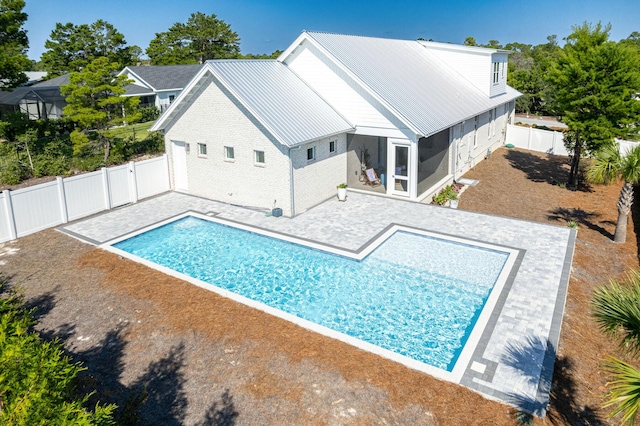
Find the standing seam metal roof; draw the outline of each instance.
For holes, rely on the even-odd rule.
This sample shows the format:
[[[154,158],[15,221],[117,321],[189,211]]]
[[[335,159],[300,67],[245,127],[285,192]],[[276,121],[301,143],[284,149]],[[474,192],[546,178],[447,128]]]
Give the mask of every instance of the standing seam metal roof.
[[[353,126],[339,114],[314,91],[284,64],[270,60],[215,60],[205,63],[218,79],[282,144],[291,147],[313,140],[353,130]]]
[[[395,113],[423,136],[428,136],[518,97],[520,93],[508,86],[505,94],[490,98],[417,41],[388,39],[314,32],[307,32],[308,37],[336,60]]]

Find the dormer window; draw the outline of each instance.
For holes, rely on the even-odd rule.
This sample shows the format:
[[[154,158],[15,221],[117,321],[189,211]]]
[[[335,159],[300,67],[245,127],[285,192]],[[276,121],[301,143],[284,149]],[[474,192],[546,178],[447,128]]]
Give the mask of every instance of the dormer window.
[[[500,63],[498,62],[493,62],[493,81],[492,79],[493,84],[498,84],[499,80],[500,70]]]

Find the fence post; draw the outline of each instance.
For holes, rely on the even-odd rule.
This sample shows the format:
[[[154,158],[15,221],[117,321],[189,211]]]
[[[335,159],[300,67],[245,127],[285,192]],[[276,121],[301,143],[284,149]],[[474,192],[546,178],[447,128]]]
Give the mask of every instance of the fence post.
[[[56,177],[60,207],[60,211],[62,223],[68,223],[68,212],[66,202],[66,196],[64,186],[64,180],[60,177]]]
[[[170,173],[168,159],[167,153],[164,153],[163,155],[165,176],[164,174],[165,180],[165,190],[171,190],[170,175]]]
[[[129,172],[129,183],[132,196],[132,202],[134,203],[138,202],[137,181],[135,162],[131,161],[130,161],[128,166]]]
[[[17,239],[17,231],[12,203],[11,196],[11,189],[7,189],[3,191],[5,205],[7,225],[11,241]]]
[[[102,174],[103,194],[104,201],[105,205],[105,210],[107,210],[111,209],[110,183],[109,182],[108,172],[107,168],[103,167],[101,169]]]

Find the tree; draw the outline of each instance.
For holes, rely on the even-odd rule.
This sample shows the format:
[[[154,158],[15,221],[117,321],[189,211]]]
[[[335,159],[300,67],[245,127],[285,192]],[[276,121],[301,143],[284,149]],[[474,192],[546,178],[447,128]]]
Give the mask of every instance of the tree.
[[[463,45],[468,46],[477,46],[477,43],[474,37],[470,36],[469,36],[467,37],[466,37],[463,43]]]
[[[620,179],[624,181],[617,204],[618,214],[614,237],[614,242],[623,244],[626,240],[626,233],[629,213],[631,209],[634,199],[634,186],[640,179],[640,145],[636,147],[624,156],[620,154],[617,144],[609,144],[597,153],[595,161],[588,171],[588,179],[594,183],[607,185]]]
[[[502,45],[500,44],[498,40],[492,39],[493,40],[489,40],[487,44],[481,46],[483,47],[495,49],[502,49]]]
[[[509,84],[524,95],[516,99],[516,111],[537,114],[554,114],[553,107],[555,96],[553,88],[546,79],[549,70],[557,61],[561,48],[557,45],[557,35],[552,35],[547,37],[548,42],[537,46],[515,42],[507,44],[504,48],[512,51],[509,60]]]
[[[580,160],[583,154],[596,152],[602,147],[612,142],[614,137],[631,138],[637,136],[637,129],[633,126],[640,121],[640,102],[635,98],[640,91],[640,63],[636,54],[626,46],[608,41],[610,25],[604,26],[600,23],[594,26],[586,23],[581,26],[573,27],[573,33],[569,36],[556,64],[549,70],[548,81],[554,86],[556,98],[555,103],[562,120],[575,135],[569,179],[569,185],[574,187]]]
[[[33,312],[25,309],[23,299],[11,291],[3,291],[0,303],[0,425],[42,425],[46,424],[89,425],[114,425],[112,416],[116,405],[96,405],[92,410],[84,407],[89,395],[78,395],[74,388],[74,380],[79,372],[85,369],[78,363],[74,363],[65,354],[59,340],[45,341],[32,329],[36,322],[33,318]],[[4,283],[0,281],[0,291]]]
[[[245,55],[239,55],[239,59],[276,59],[281,55],[283,51],[281,50],[277,50],[269,54],[255,54],[249,53]]]
[[[123,35],[111,24],[102,20],[98,20],[91,25],[83,24],[77,26],[71,23],[62,24],[57,22],[55,29],[51,32],[50,39],[45,42],[45,46],[48,50],[43,53],[41,59],[49,78],[65,74],[69,72],[77,72],[81,70],[94,60],[100,57],[106,57],[111,62],[119,64],[119,68],[134,64],[136,59],[132,55],[136,53],[134,47],[126,47],[126,41]]]
[[[171,26],[168,31],[156,34],[146,51],[153,65],[190,64],[203,63],[207,60],[216,59],[237,58],[239,54],[239,37],[224,21],[217,19],[215,14],[208,15],[198,12],[192,14],[186,23],[176,23]]]
[[[67,104],[63,110],[64,114],[77,124],[80,128],[73,131],[70,136],[74,146],[74,154],[79,155],[90,153],[94,147],[101,147],[104,152],[104,163],[108,161],[111,146],[109,132],[110,128],[138,120],[140,115],[136,108],[139,102],[139,98],[122,96],[125,92],[124,87],[131,82],[125,75],[115,77],[116,72],[121,68],[118,63],[111,62],[105,57],[99,57],[85,67],[82,71],[71,73],[69,84],[61,86],[61,92],[66,98]]]
[[[640,299],[640,271],[633,271],[628,276],[628,282],[623,284],[613,280],[606,286],[602,286],[595,291],[592,300],[592,314],[603,332],[620,339],[620,346],[624,351],[633,356],[638,354],[640,350],[640,311],[638,303]],[[628,363],[610,356],[609,362],[605,365],[605,369],[613,376],[613,380],[609,383],[610,389],[609,398],[604,406],[613,407],[611,416],[622,415],[622,423],[634,425],[640,405],[640,371]]]
[[[0,90],[12,89],[27,81],[27,77],[24,72],[30,67],[31,61],[27,58],[26,51],[28,47],[28,40],[26,32],[23,28],[23,24],[27,19],[28,15],[22,11],[25,5],[25,0],[0,0]]]

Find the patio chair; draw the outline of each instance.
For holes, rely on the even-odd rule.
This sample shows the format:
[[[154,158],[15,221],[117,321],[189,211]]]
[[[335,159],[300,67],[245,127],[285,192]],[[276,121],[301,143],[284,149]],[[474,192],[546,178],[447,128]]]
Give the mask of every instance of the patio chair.
[[[380,179],[373,168],[370,168],[365,170],[365,176],[366,180],[365,183],[366,185],[370,185],[373,187],[381,184],[381,180]]]

